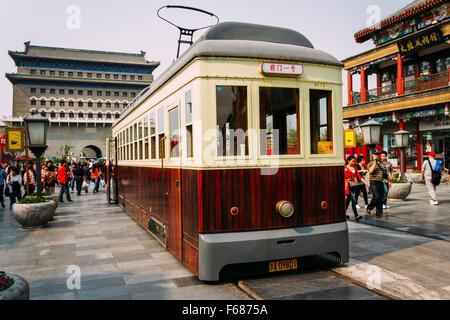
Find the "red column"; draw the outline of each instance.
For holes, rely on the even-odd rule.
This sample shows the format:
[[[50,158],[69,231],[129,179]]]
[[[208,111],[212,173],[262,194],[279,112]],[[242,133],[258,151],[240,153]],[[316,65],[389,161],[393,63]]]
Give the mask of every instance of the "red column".
[[[400,168],[402,168],[402,162],[401,164],[402,158],[405,162],[404,170],[406,170],[406,150],[405,148],[401,148],[400,151],[402,155],[400,161]],[[399,130],[405,130],[405,127],[403,119],[400,119],[399,122]]]
[[[349,70],[347,74],[348,80],[348,105],[352,105],[353,103],[353,99],[352,95],[353,87],[352,74]]]
[[[361,94],[360,92],[361,99],[361,103],[363,103],[367,101],[367,82],[366,75],[364,67],[362,67],[360,68],[361,84]]]
[[[421,170],[422,166],[422,139],[420,131],[419,121],[417,121],[416,136],[417,154],[417,170]]]
[[[399,53],[397,56],[397,91],[398,95],[403,95],[404,93],[404,88],[403,69],[403,60],[401,55]]]
[[[362,149],[362,154],[364,157],[366,161],[366,165],[367,164],[373,159],[370,158],[369,149],[367,145],[363,144]]]

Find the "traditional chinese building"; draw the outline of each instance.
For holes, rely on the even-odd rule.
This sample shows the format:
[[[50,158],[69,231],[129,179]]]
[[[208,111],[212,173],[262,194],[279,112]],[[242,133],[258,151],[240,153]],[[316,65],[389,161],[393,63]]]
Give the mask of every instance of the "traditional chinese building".
[[[392,162],[399,167],[400,151],[396,146],[394,133],[403,128],[410,132],[409,147],[405,150],[407,170],[420,170],[424,159],[429,151],[433,150],[444,160],[446,167],[450,166],[450,113],[449,109],[450,99],[450,76],[449,72],[450,62],[450,27],[449,0],[416,0],[385,19],[378,24],[358,31],[354,36],[357,43],[363,43],[370,40],[374,42],[375,48],[344,60],[345,68],[348,74],[348,104],[344,109],[344,118],[348,120],[350,125],[354,128],[372,118],[382,124],[382,144],[376,148],[387,151]],[[369,156],[367,146],[346,149],[346,155],[353,154]],[[359,90],[352,85],[359,82],[361,83]]]
[[[27,41],[24,52],[8,51],[17,68],[17,73],[5,75],[13,85],[12,117],[3,119],[8,125],[23,126],[23,117],[38,113],[49,119],[48,148],[45,155],[49,157],[60,157],[59,147],[68,144],[74,147],[71,151],[74,158],[96,158],[104,156],[105,140],[111,136],[111,127],[113,123],[142,90],[148,87],[153,81],[152,71],[159,66],[159,62],[146,61],[144,52],[136,54],[34,46]]]

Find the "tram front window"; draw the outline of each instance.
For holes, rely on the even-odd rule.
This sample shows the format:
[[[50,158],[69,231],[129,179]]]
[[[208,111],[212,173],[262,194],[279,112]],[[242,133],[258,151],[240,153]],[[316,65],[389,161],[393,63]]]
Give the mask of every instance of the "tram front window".
[[[248,126],[247,111],[247,87],[243,86],[217,86],[216,89],[217,126],[218,134],[217,140],[218,144],[218,156],[241,156],[248,155],[248,141],[247,130]]]
[[[265,130],[265,134],[261,132],[261,155],[281,155],[300,154],[299,135],[300,131],[298,115],[299,115],[299,89],[291,88],[279,88],[261,87],[259,91],[260,99],[260,128]]]
[[[331,91],[317,90],[310,90],[310,111],[311,119],[310,117],[311,137],[311,154],[333,154],[333,142],[332,119]]]

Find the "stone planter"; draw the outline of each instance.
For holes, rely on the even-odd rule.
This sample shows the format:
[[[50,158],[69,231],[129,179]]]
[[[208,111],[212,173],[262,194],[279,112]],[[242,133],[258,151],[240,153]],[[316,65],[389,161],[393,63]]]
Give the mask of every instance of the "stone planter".
[[[424,185],[425,183],[422,179],[422,174],[420,173],[405,173],[406,177],[408,181],[414,184]]]
[[[58,194],[53,194],[49,196],[43,196],[44,199],[49,200],[53,200],[55,203],[54,207],[56,211],[56,207],[57,208],[59,204],[59,200],[60,198]]]
[[[30,227],[41,226],[45,225],[54,217],[55,209],[55,201],[51,200],[43,203],[21,204],[17,203],[13,204],[13,214],[15,219],[19,223],[25,228]]]
[[[407,182],[409,183],[392,183],[388,194],[388,199],[395,200],[405,200],[411,192],[412,188],[412,183]]]
[[[10,288],[6,289],[8,290],[0,291],[0,300],[29,300],[29,296],[30,292],[29,286],[26,280],[19,276],[11,274],[6,274],[9,276],[14,279],[15,282]]]

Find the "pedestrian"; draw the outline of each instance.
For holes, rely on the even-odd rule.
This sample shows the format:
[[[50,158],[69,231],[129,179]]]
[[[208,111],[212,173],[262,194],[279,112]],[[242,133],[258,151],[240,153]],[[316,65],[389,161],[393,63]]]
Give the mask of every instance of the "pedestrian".
[[[58,170],[58,180],[60,187],[60,202],[64,202],[63,199],[64,192],[66,193],[67,199],[68,202],[72,202],[70,195],[69,188],[68,171],[67,164],[65,160],[61,160],[61,164]]]
[[[81,166],[81,162],[79,162],[79,163],[75,165],[75,169],[74,169],[73,173],[75,180],[76,184],[77,196],[80,196],[81,194],[83,180],[84,172],[83,168]]]
[[[16,167],[11,167],[10,172],[10,173],[7,177],[6,184],[7,182],[9,196],[10,198],[10,210],[12,210],[12,207],[16,200],[18,201],[22,200],[22,197],[21,188],[23,180],[20,174],[19,173],[19,169]]]
[[[99,189],[100,179],[100,173],[99,166],[97,163],[93,165],[92,172],[92,177],[94,180],[94,187],[93,194],[98,193]]]
[[[376,207],[376,217],[380,219],[385,219],[385,216],[383,214],[383,202],[384,192],[383,177],[383,173],[385,169],[384,163],[380,159],[380,151],[375,151],[372,156],[372,161],[368,165],[368,169],[370,176],[370,189],[372,192],[372,198],[366,210],[366,214],[370,215],[372,210]]]
[[[69,185],[72,193],[74,192],[75,184],[75,178],[74,174],[75,166],[76,165],[73,161],[68,167],[69,171]]]
[[[5,209],[4,200],[4,188],[7,177],[7,174],[4,168],[4,165],[1,165],[0,168],[0,203],[3,209],[4,207]]]
[[[392,207],[388,205],[387,204],[389,190],[391,187],[391,181],[393,177],[393,166],[391,162],[387,159],[387,152],[383,151],[380,156],[381,161],[385,164],[385,171],[383,174],[384,198],[383,196],[383,209],[388,209]]]
[[[25,189],[25,195],[29,195],[33,194],[36,189],[36,181],[34,172],[33,168],[33,164],[32,161],[29,165],[28,174],[27,176],[27,172],[25,172],[23,178],[23,182]],[[28,189],[29,192],[27,194],[27,190],[26,186],[28,179],[29,176]]]
[[[356,221],[358,221],[363,218],[358,215],[356,204],[356,199],[355,194],[359,188],[360,184],[368,184],[363,179],[356,167],[356,160],[352,155],[347,159],[347,163],[345,167],[345,182],[346,189],[345,187],[346,197],[346,212],[351,201],[352,207]],[[349,218],[348,214],[346,218]]]
[[[88,189],[90,182],[91,177],[89,168],[87,163],[86,162],[83,166],[84,173],[83,180],[84,180],[83,185],[85,185],[85,188],[84,186],[85,193],[88,193]]]
[[[365,179],[365,175],[369,172],[368,171],[365,167],[365,160],[364,156],[360,156],[357,158],[357,162],[356,167],[361,176],[365,183],[360,185],[358,189],[355,194],[356,202],[358,203],[358,199],[360,194],[362,193],[365,204],[365,209],[367,209],[369,203],[368,200],[367,189],[366,185],[368,185],[368,184]],[[356,204],[357,209],[361,209],[361,208],[357,203],[357,206]]]
[[[439,203],[436,196],[436,188],[440,183],[441,175],[441,171],[444,170],[448,172],[448,169],[444,168],[439,160],[435,160],[435,152],[431,151],[428,155],[428,159],[423,163],[422,170],[422,180],[424,180],[430,196],[431,198],[429,201],[431,205],[438,205]],[[448,184],[448,177],[447,182]],[[432,176],[435,175],[435,177]]]
[[[55,193],[55,188],[57,181],[57,173],[53,164],[51,162],[47,167],[44,176],[44,182],[45,190],[48,192]]]

